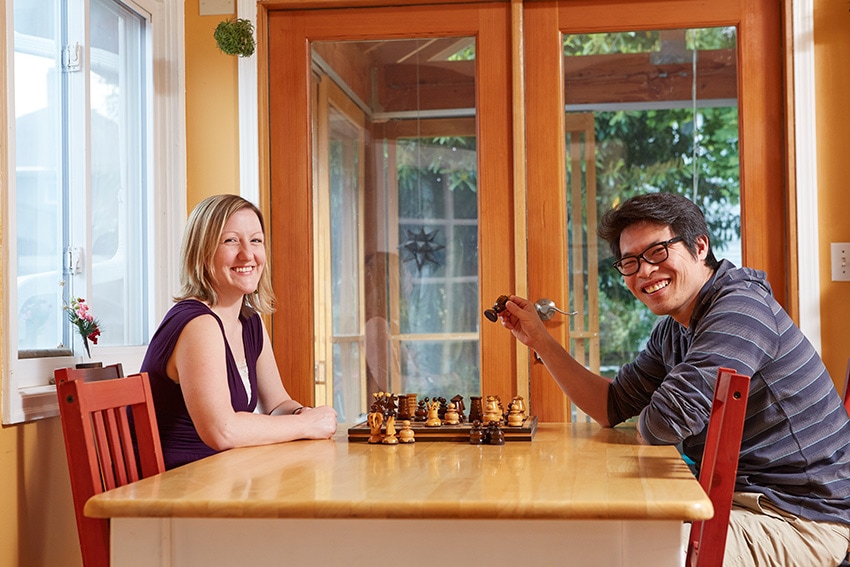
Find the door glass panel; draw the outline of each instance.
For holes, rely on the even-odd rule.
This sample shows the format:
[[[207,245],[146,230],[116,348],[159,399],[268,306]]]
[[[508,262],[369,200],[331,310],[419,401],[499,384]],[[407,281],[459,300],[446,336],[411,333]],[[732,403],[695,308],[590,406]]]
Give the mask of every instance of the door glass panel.
[[[317,387],[317,399],[333,404],[343,421],[355,421],[368,411],[375,393],[417,394],[417,399],[479,395],[478,218],[474,37],[382,41],[312,42],[313,70],[320,86],[312,111],[314,128],[314,209],[317,215],[314,237],[317,282],[316,303],[317,325],[316,362],[333,381],[333,392]],[[359,115],[363,123],[357,135],[333,107],[349,107],[346,116]],[[353,150],[355,136],[363,136],[360,154]],[[322,96],[323,88],[338,95]]]
[[[610,265],[613,260],[607,244],[596,236],[596,221],[604,212],[633,195],[661,191],[680,193],[694,200],[705,211],[716,256],[741,265],[739,152],[736,47],[735,27],[563,35],[565,77],[567,201],[571,309],[579,310],[580,315],[571,319],[571,351],[587,367],[612,377],[621,364],[633,359],[646,342],[656,317],[629,292],[618,273]]]

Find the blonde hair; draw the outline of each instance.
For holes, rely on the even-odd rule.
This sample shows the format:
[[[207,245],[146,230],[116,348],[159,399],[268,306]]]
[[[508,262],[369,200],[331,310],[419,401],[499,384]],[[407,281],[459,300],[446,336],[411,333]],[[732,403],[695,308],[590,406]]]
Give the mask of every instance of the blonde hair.
[[[180,291],[174,298],[175,302],[194,297],[213,306],[218,303],[218,296],[213,287],[210,266],[218,246],[224,226],[231,216],[240,210],[249,209],[257,215],[264,236],[266,236],[265,223],[261,211],[252,203],[237,195],[224,194],[207,197],[197,205],[189,217],[182,241],[181,256]],[[256,290],[253,294],[243,296],[243,314],[248,315],[253,311],[265,314],[274,312],[274,294],[271,283],[271,273],[268,263],[268,246],[264,238],[267,261]]]

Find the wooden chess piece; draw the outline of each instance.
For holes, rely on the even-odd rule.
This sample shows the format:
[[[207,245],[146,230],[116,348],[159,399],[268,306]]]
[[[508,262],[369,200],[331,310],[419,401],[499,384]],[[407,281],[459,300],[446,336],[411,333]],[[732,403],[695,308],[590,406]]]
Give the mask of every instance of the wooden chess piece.
[[[485,443],[485,433],[479,420],[472,421],[472,426],[470,430],[469,443],[475,445],[480,445]]]
[[[395,423],[396,419],[394,415],[390,415],[387,419],[386,426],[386,433],[382,441],[383,444],[398,444],[399,440],[396,434]]]
[[[470,396],[470,411],[468,416],[470,423],[476,421],[482,421],[483,419],[482,399],[481,396]]]
[[[438,415],[440,404],[439,400],[435,400],[428,403],[428,416],[424,426],[431,427],[437,427],[443,424],[442,423]]]
[[[487,436],[487,442],[492,445],[504,445],[505,443],[504,433],[501,428],[498,422],[494,421],[491,421],[488,427]]]
[[[524,398],[518,395],[513,398],[511,406],[518,404],[518,409],[521,415],[524,417],[526,416],[526,410]]]
[[[382,442],[383,436],[381,432],[381,428],[383,421],[383,414],[378,411],[373,411],[368,414],[367,421],[370,427],[370,436],[368,439],[368,443],[373,444],[377,444]]]
[[[459,395],[455,395],[451,400],[455,405],[458,415],[460,423],[464,423],[466,418],[465,417],[465,405],[463,401],[463,396]]]
[[[511,427],[522,427],[524,420],[524,416],[520,409],[520,404],[516,401],[511,404],[511,409],[507,419],[507,425]]]
[[[398,420],[402,421],[411,419],[412,416],[409,411],[408,398],[408,394],[401,394],[398,398],[398,412],[397,416]]]
[[[498,422],[502,422],[503,414],[499,408],[497,399],[493,396],[488,396],[485,410],[483,418],[483,423]]]
[[[414,414],[414,420],[423,422],[427,420],[428,411],[426,407],[426,401],[421,399],[418,403],[418,406]]]
[[[460,423],[460,421],[456,407],[453,402],[449,402],[445,414],[445,423],[451,425],[456,425]]]
[[[404,444],[411,443],[415,443],[415,434],[410,424],[410,420],[404,420],[402,423],[403,426],[401,430],[398,435],[399,442]]]

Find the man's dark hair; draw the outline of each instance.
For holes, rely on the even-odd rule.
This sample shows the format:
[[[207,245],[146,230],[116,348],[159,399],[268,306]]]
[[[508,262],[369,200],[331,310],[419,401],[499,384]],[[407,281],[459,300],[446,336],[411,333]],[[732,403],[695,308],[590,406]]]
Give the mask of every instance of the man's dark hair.
[[[713,252],[711,241],[704,215],[700,208],[686,197],[671,193],[662,192],[639,195],[631,198],[605,213],[599,222],[598,233],[601,238],[607,241],[614,257],[619,260],[621,256],[620,243],[620,234],[629,226],[644,222],[670,227],[674,236],[679,236],[693,256],[696,256],[696,239],[701,236],[706,236],[709,240],[709,249],[704,263],[711,269],[716,269],[719,263]]]

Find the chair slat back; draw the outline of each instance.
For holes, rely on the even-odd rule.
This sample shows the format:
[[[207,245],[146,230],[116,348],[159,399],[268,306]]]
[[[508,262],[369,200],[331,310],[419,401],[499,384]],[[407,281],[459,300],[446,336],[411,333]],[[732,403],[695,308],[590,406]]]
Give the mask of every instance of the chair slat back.
[[[721,368],[718,372],[702,461],[700,465],[700,483],[712,502],[715,514],[710,520],[694,522],[691,527],[686,564],[690,567],[722,567],[737,471],[749,390],[750,378],[727,368]]]
[[[147,373],[134,374],[125,378],[87,382],[81,379],[68,379],[69,373],[63,373],[65,379],[60,381],[57,369],[57,391],[81,548],[85,567],[109,566],[109,522],[105,519],[87,518],[83,512],[86,501],[96,494],[163,471],[164,466],[161,446]],[[128,411],[133,413],[133,427],[128,418]],[[133,444],[133,433],[136,439],[136,449]]]
[[[79,379],[88,382],[119,378],[124,377],[123,365],[120,362],[115,364],[99,367],[82,367],[76,368],[72,367],[56,369],[54,373],[55,382],[58,384],[65,381]]]

